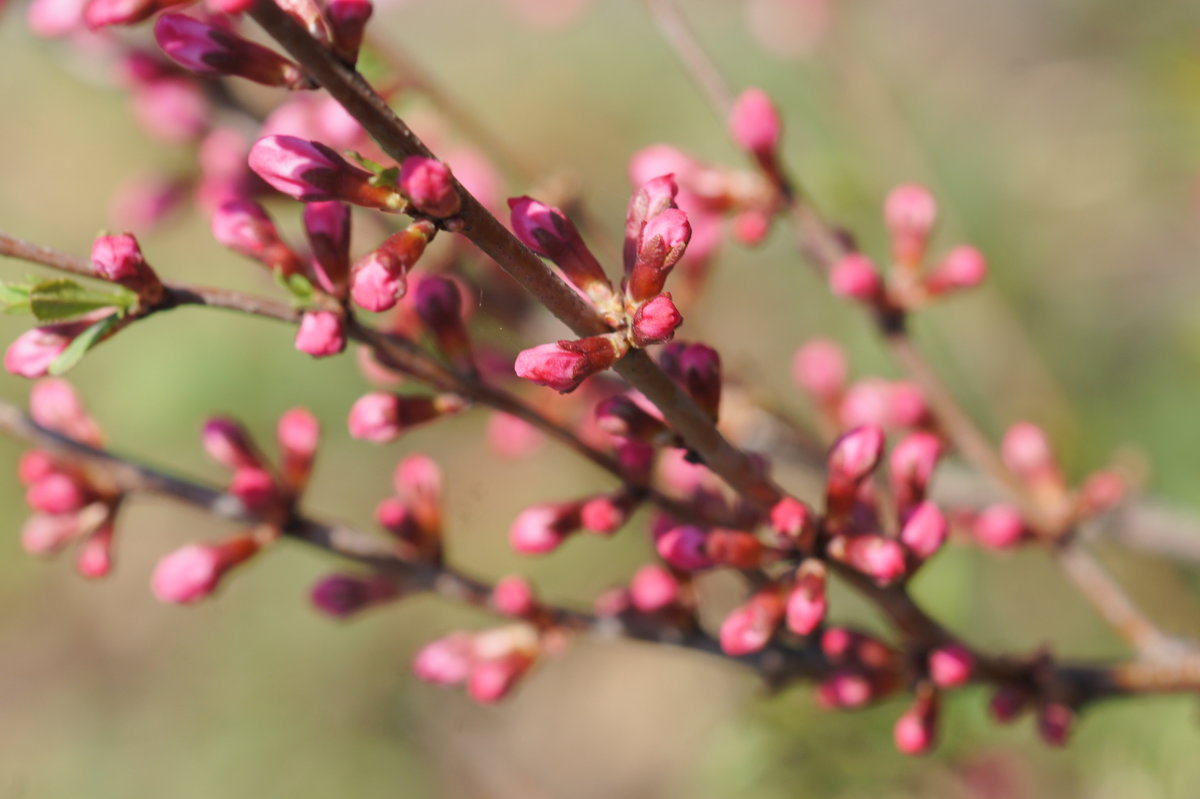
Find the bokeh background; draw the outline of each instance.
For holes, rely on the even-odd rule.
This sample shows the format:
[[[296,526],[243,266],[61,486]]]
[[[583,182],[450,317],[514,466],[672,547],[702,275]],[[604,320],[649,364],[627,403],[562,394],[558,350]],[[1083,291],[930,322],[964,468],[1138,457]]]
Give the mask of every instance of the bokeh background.
[[[422,597],[343,625],[313,614],[305,592],[330,565],[311,552],[283,545],[196,608],[163,607],[150,596],[147,577],[157,557],[188,540],[227,533],[229,527],[158,499],[135,500],[123,513],[117,574],[88,585],[65,562],[40,562],[23,555],[16,536],[25,510],[15,478],[0,488],[0,797],[689,797],[1195,797],[1200,780],[1200,722],[1192,696],[1116,701],[1089,710],[1065,752],[1044,749],[1026,719],[1010,730],[987,721],[985,692],[969,687],[950,698],[937,754],[914,762],[893,752],[890,729],[902,701],[846,715],[821,712],[804,685],[770,697],[745,672],[694,654],[584,641],[536,671],[509,702],[490,709],[415,681],[406,664],[420,643],[453,627],[485,624],[483,617]],[[1150,465],[1146,494],[1200,517],[1195,487],[1200,460],[1197,182],[1200,166],[1200,3],[1193,0],[803,1],[683,0],[681,5],[733,84],[765,87],[784,109],[788,160],[818,203],[879,252],[881,197],[896,183],[917,179],[934,189],[944,209],[940,246],[970,240],[987,253],[993,273],[986,289],[922,315],[915,334],[991,433],[1022,417],[1047,424],[1072,475],[1085,475],[1120,449]],[[221,480],[198,446],[197,430],[208,413],[235,413],[266,439],[282,410],[304,403],[325,421],[327,435],[307,507],[365,527],[403,453],[429,451],[445,466],[450,556],[493,577],[523,569],[549,597],[581,603],[630,574],[649,552],[638,522],[610,542],[586,537],[545,560],[521,561],[505,547],[507,524],[527,503],[591,491],[598,477],[550,446],[532,461],[502,463],[483,446],[484,414],[472,413],[381,448],[348,439],[344,415],[366,386],[349,356],[315,362],[293,350],[287,328],[227,314],[188,309],[157,317],[97,349],[71,374],[118,449],[192,476]],[[505,143],[544,171],[577,180],[594,215],[614,234],[623,222],[629,154],[663,140],[715,161],[740,161],[635,0],[559,4],[535,14],[516,0],[413,0],[380,8],[376,24]],[[0,22],[0,230],[82,255],[108,219],[109,196],[134,171],[182,164],[187,154],[149,139],[132,121],[124,97],[69,45],[30,36],[21,3],[9,0]],[[685,334],[718,344],[726,363],[805,413],[787,377],[790,352],[808,336],[835,335],[853,352],[856,374],[893,374],[856,313],[833,302],[778,229],[763,249],[726,248],[709,293],[688,314]],[[937,617],[982,645],[1027,652],[1048,641],[1064,656],[1121,656],[1125,651],[1038,551],[997,558],[957,547],[937,557],[915,588]],[[211,241],[204,218],[192,213],[142,237],[151,262],[169,277],[270,292],[270,281]],[[1174,632],[1200,634],[1198,570],[1108,547],[1100,553],[1148,610]],[[833,617],[874,623],[862,605],[836,593]],[[28,384],[3,374],[0,395],[23,402]],[[400,95],[401,112],[428,115],[421,97]],[[2,440],[0,458],[10,471],[21,447]],[[0,338],[13,339],[27,322],[4,317]],[[294,228],[295,209],[281,202],[272,208]],[[31,269],[5,261],[2,274],[19,278]],[[795,5],[782,22],[763,9]]]

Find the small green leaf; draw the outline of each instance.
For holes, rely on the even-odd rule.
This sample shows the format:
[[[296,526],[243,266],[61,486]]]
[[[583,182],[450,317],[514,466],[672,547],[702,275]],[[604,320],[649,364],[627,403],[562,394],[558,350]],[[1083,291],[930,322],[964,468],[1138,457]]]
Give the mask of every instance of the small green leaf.
[[[104,308],[116,307],[123,313],[137,303],[137,296],[131,292],[123,290],[119,292],[94,290],[68,279],[43,280],[28,288],[29,306],[37,320],[43,322],[53,322],[66,320]]]
[[[301,307],[309,305],[313,302],[316,292],[315,287],[307,278],[300,274],[294,274],[285,277],[280,269],[274,271],[275,282],[292,296],[294,302]]]
[[[25,285],[0,283],[0,304],[4,313],[30,313],[30,287]]]
[[[115,313],[98,321],[76,336],[63,352],[52,362],[48,369],[49,374],[56,376],[62,375],[74,366],[121,318],[121,313]]]
[[[369,184],[374,187],[395,189],[398,184],[400,169],[394,166],[375,173],[369,181]]]

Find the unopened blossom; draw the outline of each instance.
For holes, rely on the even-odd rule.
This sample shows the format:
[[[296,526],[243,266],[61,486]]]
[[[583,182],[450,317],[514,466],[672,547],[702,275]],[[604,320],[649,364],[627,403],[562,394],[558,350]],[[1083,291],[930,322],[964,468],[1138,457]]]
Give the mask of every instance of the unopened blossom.
[[[463,400],[451,395],[425,396],[421,395],[399,395],[383,392],[371,392],[356,401],[350,411],[348,425],[352,437],[377,443],[387,443],[411,428],[434,420],[444,415],[459,412],[464,406]]]
[[[334,311],[307,311],[302,316],[295,339],[295,348],[299,351],[317,357],[327,357],[341,353],[345,348],[346,342],[343,317]]]
[[[391,211],[396,211],[404,207],[404,196],[394,189],[374,184],[372,174],[350,164],[335,151],[322,143],[285,135],[274,135],[260,138],[250,150],[248,162],[251,169],[278,191],[304,202],[316,201],[341,200],[357,205]]]
[[[611,295],[611,285],[599,262],[586,245],[575,226],[561,209],[543,203],[527,196],[508,199],[510,219],[514,234],[534,252],[547,258],[560,268],[569,281],[578,287],[594,300],[601,300]]]
[[[629,588],[631,602],[642,613],[653,613],[667,608],[675,604],[679,598],[680,587],[679,582],[669,570],[657,564],[649,564],[639,569],[631,581]]]
[[[840,346],[834,341],[827,339],[812,339],[798,349],[793,356],[791,372],[793,380],[801,389],[823,406],[832,407],[836,405],[845,389],[847,370],[845,357]]]
[[[633,266],[629,273],[627,293],[634,302],[641,302],[656,296],[662,292],[668,276],[675,265],[681,258],[691,238],[692,231],[686,213],[676,208],[668,208],[647,221],[642,231]]]
[[[744,604],[733,610],[725,619],[720,628],[719,639],[722,650],[727,654],[735,656],[746,655],[763,649],[783,621],[785,613],[785,597],[780,585],[769,584],[758,591]]]
[[[917,184],[905,184],[895,188],[887,196],[884,209],[884,219],[892,239],[892,254],[897,263],[909,269],[915,268],[923,257],[928,240],[937,216],[936,202],[927,188]]]
[[[339,57],[349,65],[355,65],[362,44],[365,28],[373,12],[373,6],[370,0],[329,0],[325,7],[325,18],[330,32],[332,46]]]
[[[635,346],[642,347],[665,342],[672,338],[676,329],[682,324],[683,318],[668,292],[653,298],[638,306],[630,326],[631,337]]]
[[[970,246],[961,246],[953,249],[942,259],[923,281],[926,291],[933,295],[943,294],[951,291],[972,288],[982,283],[987,274],[987,264],[979,250]]]
[[[778,110],[767,94],[760,89],[752,88],[746,90],[737,98],[730,113],[729,124],[730,131],[735,143],[741,148],[751,153],[761,161],[773,161],[780,140],[782,126]]]
[[[453,217],[461,209],[461,200],[449,168],[446,164],[435,159],[422,156],[408,156],[401,166],[399,177],[399,188],[419,212],[437,218]]]
[[[251,536],[239,535],[222,542],[211,544],[192,544],[176,551],[160,560],[153,574],[151,584],[154,593],[160,601],[178,604],[190,604],[206,598],[214,592],[222,579],[230,570],[243,563],[258,552],[259,546]]]
[[[226,29],[180,14],[164,14],[155,22],[154,35],[164,53],[182,66],[198,74],[211,76],[234,75],[265,85],[304,89],[310,85],[307,78],[297,65],[269,49],[241,37]]]
[[[260,204],[252,200],[238,199],[224,202],[213,213],[211,219],[211,232],[218,242],[236,252],[259,262],[270,269],[279,269],[284,276],[303,272],[303,263],[299,255],[283,241],[272,219]]]
[[[551,388],[562,393],[573,391],[587,378],[612,366],[619,357],[624,354],[623,340],[608,336],[594,336],[574,341],[564,340],[527,349],[518,354],[513,368],[517,376]]]
[[[325,614],[334,618],[343,619],[354,616],[369,608],[384,604],[398,598],[401,592],[395,580],[388,576],[382,575],[363,576],[346,574],[335,574],[320,579],[313,587],[310,593],[310,599],[315,608]]]
[[[428,243],[436,233],[436,228],[427,220],[418,220],[387,239],[377,248],[358,260],[351,269],[350,280],[350,293],[356,304],[370,311],[379,312],[392,308],[407,291],[406,275],[423,253]]]
[[[883,283],[873,262],[866,256],[859,253],[852,253],[843,257],[834,264],[829,273],[830,288],[836,296],[868,303],[878,302],[883,292]]]

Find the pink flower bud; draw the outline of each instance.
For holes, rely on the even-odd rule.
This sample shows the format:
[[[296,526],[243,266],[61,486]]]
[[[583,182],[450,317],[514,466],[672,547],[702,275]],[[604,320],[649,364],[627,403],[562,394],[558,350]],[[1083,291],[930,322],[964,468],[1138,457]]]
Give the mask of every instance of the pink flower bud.
[[[270,473],[258,466],[243,466],[236,470],[229,486],[229,492],[234,496],[251,512],[260,512],[266,510],[279,501],[279,493],[274,479]]]
[[[894,739],[896,747],[901,753],[912,756],[924,754],[931,749],[935,741],[938,712],[936,694],[932,694],[927,697],[919,697],[912,707],[899,718],[894,727]]]
[[[52,365],[76,337],[98,320],[98,314],[74,321],[47,325],[29,330],[14,340],[5,353],[4,360],[5,369],[12,374],[29,378],[37,378],[45,376]]]
[[[626,438],[632,438],[644,441],[652,441],[662,436],[667,429],[663,422],[649,413],[627,396],[618,394],[609,397],[597,404],[595,414],[598,426],[611,435]]]
[[[417,284],[413,294],[413,308],[423,324],[435,338],[439,348],[447,357],[465,367],[471,364],[470,340],[464,323],[462,296],[457,283],[451,278],[439,276],[425,276]]]
[[[338,313],[331,311],[308,311],[303,314],[295,339],[295,349],[315,357],[327,357],[341,353],[345,348],[346,342],[344,330],[344,321]]]
[[[187,0],[90,0],[84,9],[83,18],[88,28],[93,31],[111,25],[132,25],[147,19],[163,9],[182,4]]]
[[[138,293],[145,302],[153,304],[161,298],[163,287],[158,277],[146,263],[136,240],[131,234],[101,236],[94,241],[91,256],[92,264],[97,276],[124,286]]]
[[[113,567],[112,549],[114,533],[114,525],[110,522],[105,522],[88,535],[81,544],[76,559],[76,570],[83,577],[89,579],[100,579],[110,574]]]
[[[532,663],[531,659],[520,653],[511,653],[500,658],[477,661],[471,670],[467,683],[468,692],[475,701],[486,704],[500,701],[508,695],[528,669]]]
[[[222,204],[213,214],[211,220],[211,231],[215,239],[225,247],[260,262],[271,269],[279,269],[285,276],[303,272],[303,265],[300,258],[281,238],[273,221],[260,204],[249,200],[231,200]]]
[[[621,473],[629,481],[635,483],[644,483],[650,480],[656,454],[655,448],[650,444],[632,439],[618,442],[615,454]]]
[[[937,211],[936,203],[931,193],[925,187],[915,184],[904,184],[893,189],[886,198],[884,212],[885,223],[892,236],[893,256],[898,263],[910,266],[918,265],[924,253],[926,244],[936,219]]]
[[[721,648],[727,654],[734,656],[746,655],[763,649],[783,620],[785,609],[783,594],[778,585],[771,584],[756,592],[748,602],[732,611],[721,625],[719,637]]]
[[[29,402],[30,414],[38,424],[89,444],[100,446],[103,442],[103,437],[96,423],[87,413],[79,397],[71,385],[65,380],[50,378],[45,378],[36,382],[31,389]]]
[[[49,475],[56,472],[58,468],[52,455],[46,451],[32,450],[22,454],[18,463],[18,477],[20,482],[27,486],[39,481]]]
[[[76,514],[65,514],[61,515],[36,513],[27,519],[21,530],[21,545],[26,553],[37,556],[53,554],[63,548],[81,532],[80,517]]]
[[[829,709],[857,708],[867,704],[874,696],[874,690],[869,680],[863,675],[850,671],[840,670],[819,685],[817,691],[817,701],[822,706]]]
[[[680,587],[678,581],[666,568],[655,564],[649,564],[639,569],[630,583],[630,598],[632,603],[641,613],[652,613],[666,609],[678,601]]]
[[[925,288],[932,295],[944,294],[951,291],[972,288],[983,282],[987,273],[986,261],[978,249],[970,246],[959,246],[950,251],[924,281]]]
[[[88,504],[91,498],[89,490],[75,478],[60,472],[52,472],[30,485],[26,492],[26,503],[36,511],[52,514],[67,514],[78,510]]]
[[[536,453],[544,443],[545,437],[540,430],[522,419],[503,412],[492,412],[488,418],[486,437],[489,448],[499,456],[510,459],[521,459]]]
[[[339,574],[325,577],[318,581],[311,590],[310,599],[315,608],[326,615],[339,619],[345,619],[371,607],[386,603],[400,596],[399,588],[393,579],[380,575],[366,577],[354,575]]]
[[[904,550],[897,541],[872,533],[852,536],[836,536],[830,543],[828,549],[830,556],[846,564],[868,576],[880,585],[887,585],[906,574],[906,560]]]
[[[627,521],[634,504],[627,494],[620,492],[614,496],[602,495],[587,500],[581,507],[581,525],[586,530],[607,535],[618,531]]]
[[[736,240],[749,247],[753,247],[763,242],[769,232],[772,218],[768,211],[757,208],[751,208],[738,214],[733,221],[732,233]]]
[[[278,191],[301,201],[343,200],[356,205],[390,211],[395,211],[403,207],[404,197],[393,189],[371,185],[372,176],[368,172],[351,165],[332,149],[321,143],[285,135],[261,137],[251,148],[248,159],[250,168]]]
[[[931,433],[919,431],[909,435],[893,448],[890,458],[889,478],[898,508],[903,512],[921,502],[925,497],[928,485],[942,451],[941,439]]]
[[[1025,537],[1026,527],[1020,512],[1011,506],[1003,505],[994,505],[983,510],[976,518],[972,527],[975,538],[982,546],[993,549],[1006,549],[1015,546]]]
[[[500,614],[516,618],[528,617],[534,614],[538,608],[534,591],[529,581],[520,576],[514,575],[502,579],[495,584],[491,596],[491,603]]]
[[[708,532],[705,542],[707,555],[715,564],[727,566],[738,569],[755,569],[762,566],[765,552],[764,545],[751,533],[743,531],[717,528]]]
[[[37,36],[49,38],[66,36],[80,29],[83,24],[83,16],[86,0],[33,0],[28,7],[26,14],[26,21],[31,31]]]
[[[691,525],[684,525],[669,529],[656,539],[655,545],[658,555],[670,566],[684,572],[699,571],[713,567],[716,563],[707,555],[707,532],[702,528]]]
[[[960,644],[949,644],[932,651],[929,655],[928,664],[930,677],[935,684],[942,688],[952,688],[966,683],[970,678],[974,669],[975,661],[970,651]]]
[[[287,411],[280,419],[277,426],[277,437],[281,454],[281,473],[286,484],[295,491],[301,491],[308,481],[320,436],[320,426],[317,420],[307,409],[298,407]]]
[[[215,417],[206,421],[201,432],[202,444],[207,454],[216,462],[230,469],[262,465],[262,459],[247,430],[237,421],[224,417]]]
[[[530,249],[554,262],[563,272],[567,279],[594,299],[611,292],[611,285],[602,267],[583,241],[578,231],[563,211],[526,196],[509,199],[510,219],[514,234]]]
[[[681,342],[672,342],[664,347],[659,356],[659,364],[672,378],[679,382],[691,397],[715,420],[718,415],[722,382],[720,357],[716,350],[703,344],[689,344]]]
[[[343,296],[350,268],[349,252],[350,246],[350,208],[340,201],[326,201],[306,203],[303,213],[303,222],[314,261],[314,271],[322,290],[337,296]]]
[[[675,265],[683,255],[693,233],[686,214],[677,208],[668,208],[648,220],[643,228],[634,263],[629,275],[627,290],[630,299],[639,303],[661,294],[667,278]]]
[[[575,341],[563,340],[523,350],[517,357],[513,368],[517,376],[564,393],[572,392],[587,378],[610,367],[625,352],[620,342],[609,336],[593,336]]]
[[[342,60],[352,66],[356,63],[363,39],[365,27],[373,12],[371,0],[329,0],[326,6],[325,13],[331,36],[333,48]]]
[[[820,561],[808,558],[801,566],[787,597],[786,608],[786,621],[788,629],[799,635],[811,635],[824,619],[827,611],[826,584],[826,569]]]
[[[427,221],[418,221],[410,225],[404,230],[392,235],[378,248],[357,261],[352,269],[350,279],[352,297],[357,304],[370,311],[378,312],[391,309],[407,290],[406,275],[423,253],[437,230]]]
[[[729,121],[730,131],[736,145],[760,158],[773,158],[779,143],[782,124],[777,110],[768,95],[760,89],[752,88],[744,91],[737,99],[732,109]]]
[[[840,436],[832,446],[828,460],[829,487],[855,486],[871,474],[878,464],[883,452],[884,436],[882,429],[875,425],[866,425],[852,429]]]
[[[400,189],[409,200],[420,212],[436,218],[444,218],[453,216],[458,213],[461,207],[461,199],[455,186],[455,182],[447,165],[435,159],[414,155],[405,159],[400,170],[399,181]]]
[[[882,297],[883,285],[873,262],[866,256],[859,253],[853,253],[845,256],[835,263],[830,272],[829,277],[831,290],[836,296],[868,303],[874,303]]]
[[[1089,476],[1080,489],[1077,501],[1079,512],[1084,515],[1092,515],[1105,512],[1120,504],[1125,498],[1128,488],[1126,479],[1120,474],[1110,471],[1099,471]]]
[[[936,505],[929,501],[924,501],[914,507],[905,520],[900,535],[901,542],[919,559],[926,560],[934,555],[946,540],[948,530],[945,518]]]
[[[847,372],[845,357],[840,346],[830,339],[815,339],[808,342],[796,351],[792,361],[792,378],[797,385],[821,405],[832,406],[838,402],[845,388]]]
[[[640,184],[633,194],[627,212],[623,258],[626,275],[631,271],[636,260],[638,248],[646,222],[666,209],[675,207],[675,198],[679,191],[668,164],[661,172],[653,172],[654,176],[640,182],[636,177],[634,182]],[[658,168],[652,164],[649,168]],[[680,158],[687,158],[679,154]]]
[[[1017,475],[1026,481],[1037,482],[1048,478],[1057,479],[1057,464],[1050,444],[1043,430],[1034,424],[1023,422],[1012,425],[1006,432],[1002,442],[1001,453],[1005,464]]]
[[[1074,711],[1067,705],[1055,702],[1048,702],[1038,706],[1037,713],[1037,726],[1039,734],[1048,745],[1058,747],[1067,745],[1075,717]]]
[[[464,632],[457,632],[427,644],[414,657],[412,666],[415,675],[423,681],[441,685],[456,685],[466,681],[474,661],[474,642],[471,634]]]
[[[168,143],[183,144],[194,142],[207,132],[213,112],[202,88],[191,77],[173,76],[138,84],[131,90],[132,111],[136,120],[148,134]]]
[[[228,571],[252,557],[260,549],[252,536],[240,535],[216,544],[193,544],[173,552],[160,560],[152,576],[151,587],[157,598],[162,602],[189,604],[206,598],[214,592],[222,578]]]
[[[110,198],[108,208],[109,223],[115,228],[127,228],[149,231],[159,226],[183,207],[191,187],[189,181],[181,177],[155,172],[142,172],[131,176],[121,181]]]
[[[403,396],[382,392],[372,392],[360,398],[351,408],[348,424],[351,437],[378,443],[384,443],[393,440],[408,429],[458,411],[465,407],[461,400],[450,395],[428,396],[409,395]]]
[[[683,323],[683,318],[673,302],[669,293],[663,293],[638,306],[631,323],[631,333],[634,345],[638,347],[643,347],[668,341],[673,337],[675,330]]]
[[[227,30],[181,14],[166,14],[158,18],[154,28],[155,38],[166,55],[184,67],[198,74],[211,76],[236,75],[264,85],[306,89],[310,84],[298,66],[271,50],[241,37]]]
[[[532,506],[521,512],[510,527],[509,536],[510,544],[515,551],[524,554],[542,554],[556,549],[570,534],[576,532],[580,528],[581,522],[580,514],[581,504],[577,502],[545,503]]]
[[[770,524],[783,540],[794,545],[806,546],[809,542],[804,541],[811,534],[812,518],[812,512],[806,504],[792,497],[784,497],[773,506],[769,515]]]

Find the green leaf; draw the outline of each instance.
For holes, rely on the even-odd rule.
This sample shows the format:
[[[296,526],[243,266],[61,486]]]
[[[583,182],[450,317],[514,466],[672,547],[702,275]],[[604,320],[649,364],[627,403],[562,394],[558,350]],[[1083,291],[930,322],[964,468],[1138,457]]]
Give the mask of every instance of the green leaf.
[[[4,313],[30,313],[30,287],[26,285],[0,283],[0,304]]]
[[[80,316],[99,309],[115,307],[123,313],[136,304],[137,296],[131,292],[123,290],[118,292],[94,290],[69,279],[53,279],[39,282],[28,288],[29,306],[37,320],[43,322],[57,322]]]
[[[378,163],[366,158],[354,151],[345,151],[346,155],[372,174],[369,184],[375,187],[396,189],[398,183],[400,170],[398,166],[385,167]]]
[[[277,284],[291,295],[295,303],[302,307],[312,304],[316,291],[313,285],[307,278],[300,274],[294,274],[285,277],[280,269],[275,269],[274,276]]]
[[[74,366],[121,318],[121,313],[114,313],[98,321],[76,336],[63,352],[52,362],[48,369],[49,374],[56,376],[62,375]]]

